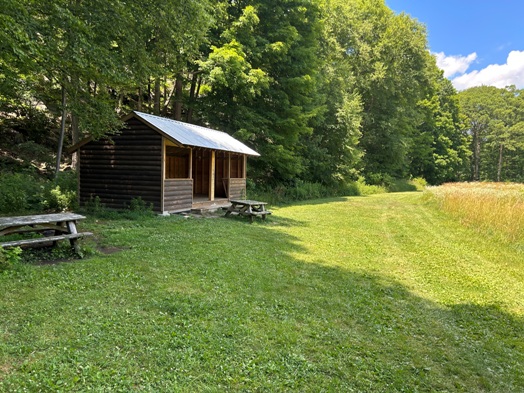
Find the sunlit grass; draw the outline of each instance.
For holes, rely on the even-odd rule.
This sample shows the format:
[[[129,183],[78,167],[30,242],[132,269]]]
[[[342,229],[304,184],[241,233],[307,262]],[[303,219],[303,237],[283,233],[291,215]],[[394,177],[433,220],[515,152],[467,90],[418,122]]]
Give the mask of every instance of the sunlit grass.
[[[89,219],[80,223],[95,233],[101,245],[121,249],[118,253],[53,265],[28,265],[0,276],[0,392],[110,391],[125,392],[453,392],[518,392],[524,390],[524,285],[523,252],[479,235],[421,201],[421,194],[405,193],[313,201],[277,208],[269,219],[251,224],[246,219],[158,217],[137,219]]]
[[[463,223],[480,231],[513,242],[524,241],[524,184],[492,183],[449,183],[439,187],[429,187],[426,192],[436,200],[440,208],[458,219]]]

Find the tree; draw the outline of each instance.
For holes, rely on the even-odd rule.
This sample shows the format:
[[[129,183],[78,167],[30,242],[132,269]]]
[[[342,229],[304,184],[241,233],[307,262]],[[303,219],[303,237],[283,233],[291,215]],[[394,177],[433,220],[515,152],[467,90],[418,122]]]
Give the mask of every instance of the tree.
[[[179,0],[166,2],[107,0],[59,0],[25,1],[2,0],[0,22],[4,46],[0,58],[0,102],[20,101],[21,92],[25,90],[29,101],[38,103],[51,116],[62,120],[62,136],[67,122],[72,133],[70,139],[74,144],[84,135],[99,137],[121,128],[119,117],[122,111],[127,112],[129,107],[124,107],[124,100],[129,101],[131,91],[136,91],[153,78],[155,85],[155,109],[161,104],[160,83],[168,78],[180,75],[199,50],[211,23],[207,1],[188,2]],[[25,88],[9,93],[12,87],[21,85],[22,80]],[[169,105],[169,96],[164,93],[164,106]]]
[[[304,174],[304,179],[310,181],[332,186],[344,184],[355,179],[361,162],[362,152],[358,145],[361,137],[362,107],[362,100],[356,88],[355,80],[351,67],[351,54],[348,50],[349,44],[347,40],[349,36],[345,28],[344,20],[352,12],[345,1],[321,1],[322,31],[319,55],[321,66],[316,83],[317,88],[316,97],[318,109],[315,116],[310,123],[313,133],[302,138],[303,152],[307,169]]]
[[[304,162],[301,156],[299,141],[303,136],[311,134],[310,119],[316,114],[315,85],[319,64],[317,60],[319,28],[319,11],[315,3],[307,0],[254,0],[226,3],[226,21],[216,35],[216,41],[208,58],[201,63],[205,83],[200,98],[200,118],[210,124],[225,130],[253,145],[262,155],[253,165],[252,174],[265,182],[276,183],[291,180],[304,171]]]
[[[511,86],[503,89],[490,86],[472,87],[459,93],[460,102],[462,109],[467,116],[472,137],[472,149],[473,154],[472,173],[473,180],[491,180],[500,181],[504,179],[516,181],[518,174],[512,173],[509,177],[505,177],[503,172],[504,168],[505,158],[521,153],[524,148],[524,110],[522,92]]]
[[[469,179],[469,139],[466,133],[467,128],[464,117],[460,112],[457,94],[450,81],[442,76],[442,72],[436,69],[436,64],[434,68],[435,78],[435,93],[417,104],[422,116],[421,121],[414,133],[410,151],[410,174],[415,177],[423,177],[431,184],[440,184],[445,182]]]
[[[430,76],[427,71],[428,62],[434,61],[428,53],[425,29],[421,24],[404,14],[396,15],[385,5],[383,0],[375,0],[363,2],[354,0],[344,2],[332,0],[329,4],[335,5],[334,17],[338,17],[338,37],[344,37],[343,45],[349,56],[350,69],[355,81],[355,88],[363,103],[362,137],[359,145],[365,153],[363,158],[364,172],[370,181],[380,181],[384,176],[405,177],[409,172],[409,158],[408,153],[415,126],[418,120],[417,102],[426,97]]]

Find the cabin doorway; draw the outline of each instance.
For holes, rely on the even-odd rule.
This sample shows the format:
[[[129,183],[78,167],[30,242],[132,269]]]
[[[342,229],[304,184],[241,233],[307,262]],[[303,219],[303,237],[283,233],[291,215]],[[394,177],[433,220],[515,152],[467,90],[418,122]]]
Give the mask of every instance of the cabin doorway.
[[[193,196],[194,200],[210,200],[210,189],[209,185],[211,165],[211,151],[204,149],[194,149],[193,153],[192,162],[193,188]]]
[[[229,185],[229,153],[217,151],[215,155],[215,198],[219,199],[228,197],[227,189]]]

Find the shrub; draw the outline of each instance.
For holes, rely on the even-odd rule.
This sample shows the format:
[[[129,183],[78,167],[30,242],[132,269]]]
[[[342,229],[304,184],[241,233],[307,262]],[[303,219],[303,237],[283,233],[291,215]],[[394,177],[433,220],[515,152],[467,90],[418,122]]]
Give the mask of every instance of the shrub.
[[[22,250],[20,247],[16,247],[7,249],[0,248],[0,271],[8,270],[13,268],[20,263]]]
[[[383,186],[374,184],[367,184],[364,179],[365,178],[360,177],[355,183],[358,193],[357,195],[364,195],[362,196],[375,194],[386,193],[387,189]]]
[[[99,215],[103,213],[106,209],[105,205],[100,200],[99,196],[95,196],[91,195],[89,201],[88,201],[84,204],[84,208],[86,212],[94,215]]]
[[[403,179],[393,179],[387,186],[387,187],[388,192],[408,192],[417,191],[417,186],[411,181]]]
[[[128,210],[124,212],[126,216],[131,219],[147,216],[154,216],[153,207],[154,209],[153,203],[148,203],[140,197],[136,197],[131,200]]]
[[[25,173],[9,173],[0,175],[0,213],[6,214],[21,213],[31,210],[36,210],[39,192],[40,193],[42,184],[40,180],[35,176]]]
[[[55,180],[47,182],[44,187],[42,195],[40,197],[40,205],[43,210],[64,211],[69,210],[73,210],[77,208],[77,177],[76,173],[72,171],[60,172],[58,177]]]
[[[8,173],[0,175],[0,214],[10,214],[47,211],[57,211],[72,210],[77,207],[77,180],[75,172],[60,173],[56,180],[51,180],[33,173],[24,172],[20,173]]]

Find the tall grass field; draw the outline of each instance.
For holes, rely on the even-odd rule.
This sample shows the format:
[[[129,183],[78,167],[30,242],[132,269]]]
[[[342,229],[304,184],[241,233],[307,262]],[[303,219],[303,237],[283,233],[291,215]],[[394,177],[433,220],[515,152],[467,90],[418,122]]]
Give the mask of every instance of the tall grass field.
[[[51,263],[26,263],[0,274],[0,392],[387,392],[524,392],[524,250],[490,236],[482,236],[424,199],[422,193],[394,193],[378,195],[322,199],[276,207],[269,219],[251,224],[245,218],[157,216],[137,218],[93,216],[79,223],[80,229],[94,232],[96,239],[84,244],[84,248],[98,246],[104,251],[80,260]]]
[[[463,223],[484,233],[496,236],[500,239],[515,242],[524,241],[524,184],[486,183],[451,183],[436,187],[428,187],[426,192],[436,201],[441,209],[449,213]]]

